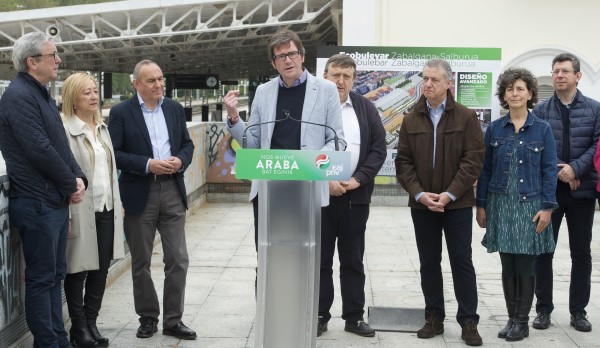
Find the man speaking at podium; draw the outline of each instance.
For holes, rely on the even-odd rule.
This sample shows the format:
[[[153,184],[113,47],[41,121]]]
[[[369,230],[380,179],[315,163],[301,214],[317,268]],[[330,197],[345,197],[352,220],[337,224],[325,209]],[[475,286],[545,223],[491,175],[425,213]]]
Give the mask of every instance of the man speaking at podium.
[[[351,167],[352,177],[347,181],[329,181],[330,206],[322,208],[321,233],[321,259],[319,309],[317,335],[327,331],[327,323],[331,318],[330,310],[334,297],[333,273],[332,268],[337,237],[340,266],[340,284],[342,299],[342,317],[345,321],[345,330],[361,336],[370,337],[375,335],[375,331],[363,320],[365,300],[364,288],[365,280],[363,261],[366,225],[369,214],[369,206],[374,186],[374,179],[386,159],[385,131],[378,112],[370,101],[358,94],[351,91],[356,75],[356,64],[350,56],[343,54],[336,54],[326,62],[324,77],[336,84],[341,105],[344,133],[347,146],[346,151],[351,152]]]
[[[344,149],[346,145],[344,140],[339,99],[335,85],[329,81],[311,75],[303,66],[305,50],[297,34],[289,30],[282,30],[273,35],[268,41],[268,54],[272,65],[278,72],[279,76],[258,87],[251,108],[250,118],[247,124],[239,118],[237,107],[239,90],[229,91],[224,98],[228,117],[227,129],[241,145],[245,131],[248,134],[246,148],[267,149],[314,150],[334,151],[335,147],[335,133],[337,133],[339,148]],[[255,245],[257,249],[258,233],[258,182],[252,181],[250,199],[253,203],[255,234]],[[321,206],[329,205],[329,194],[327,185],[322,185],[321,198]],[[327,127],[333,128],[335,132]]]

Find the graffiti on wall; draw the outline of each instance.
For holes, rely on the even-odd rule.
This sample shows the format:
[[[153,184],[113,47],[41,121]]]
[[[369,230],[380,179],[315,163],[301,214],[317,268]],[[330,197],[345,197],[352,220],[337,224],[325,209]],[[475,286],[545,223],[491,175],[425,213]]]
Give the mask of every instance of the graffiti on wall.
[[[20,314],[23,312],[23,284],[21,276],[21,256],[20,239],[11,232],[9,224],[8,211],[8,177],[3,175],[0,179],[0,331]]]
[[[214,183],[237,183],[242,182],[235,178],[235,150],[238,146],[236,141],[226,132],[224,123],[210,125],[207,129],[206,141],[208,161],[209,167],[207,171],[207,182]]]
[[[208,155],[209,159],[208,162],[209,166],[213,164],[218,158],[218,145],[219,141],[225,137],[225,131],[223,125],[213,124],[207,128],[207,137],[206,139],[208,147]]]

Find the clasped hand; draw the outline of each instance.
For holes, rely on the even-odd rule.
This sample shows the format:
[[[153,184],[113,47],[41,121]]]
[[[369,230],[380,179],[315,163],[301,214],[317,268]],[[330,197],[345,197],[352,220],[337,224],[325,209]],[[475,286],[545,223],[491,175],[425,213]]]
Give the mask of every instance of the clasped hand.
[[[419,202],[425,205],[430,211],[437,212],[444,212],[445,207],[451,200],[447,193],[445,192],[439,194],[428,192],[426,192],[420,197]]]
[[[149,165],[149,171],[154,174],[160,175],[167,174],[174,174],[183,166],[181,161],[178,157],[172,156],[165,160],[151,159]]]

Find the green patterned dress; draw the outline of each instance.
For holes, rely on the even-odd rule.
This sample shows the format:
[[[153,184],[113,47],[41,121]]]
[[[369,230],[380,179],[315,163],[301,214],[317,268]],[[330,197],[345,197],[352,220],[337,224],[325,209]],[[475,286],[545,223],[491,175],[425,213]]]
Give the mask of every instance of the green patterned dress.
[[[488,192],[486,209],[487,225],[486,232],[481,243],[490,253],[498,251],[504,253],[534,255],[553,252],[555,248],[555,243],[551,224],[539,234],[535,231],[537,224],[531,221],[542,205],[540,198],[529,201],[520,201],[517,183],[517,146],[515,138],[509,171],[508,188],[507,194]]]

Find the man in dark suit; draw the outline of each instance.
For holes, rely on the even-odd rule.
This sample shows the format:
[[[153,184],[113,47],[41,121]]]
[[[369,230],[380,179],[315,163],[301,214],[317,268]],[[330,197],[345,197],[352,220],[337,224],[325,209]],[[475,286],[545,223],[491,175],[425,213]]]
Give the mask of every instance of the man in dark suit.
[[[150,273],[151,258],[156,229],[160,233],[164,253],[165,273],[163,303],[163,334],[183,339],[196,339],[196,333],[184,325],[181,320],[184,308],[184,298],[188,260],[184,229],[187,205],[187,197],[182,174],[191,162],[195,147],[188,134],[183,107],[178,103],[163,97],[164,79],[161,69],[153,61],[143,60],[136,65],[133,74],[133,84],[137,92],[132,98],[113,107],[110,112],[109,129],[115,152],[117,167],[121,172],[119,179],[121,197],[125,211],[124,224],[126,237],[132,257],[132,273],[135,309],[141,324],[137,332],[137,338],[149,338],[156,332],[160,310],[157,294]]]

